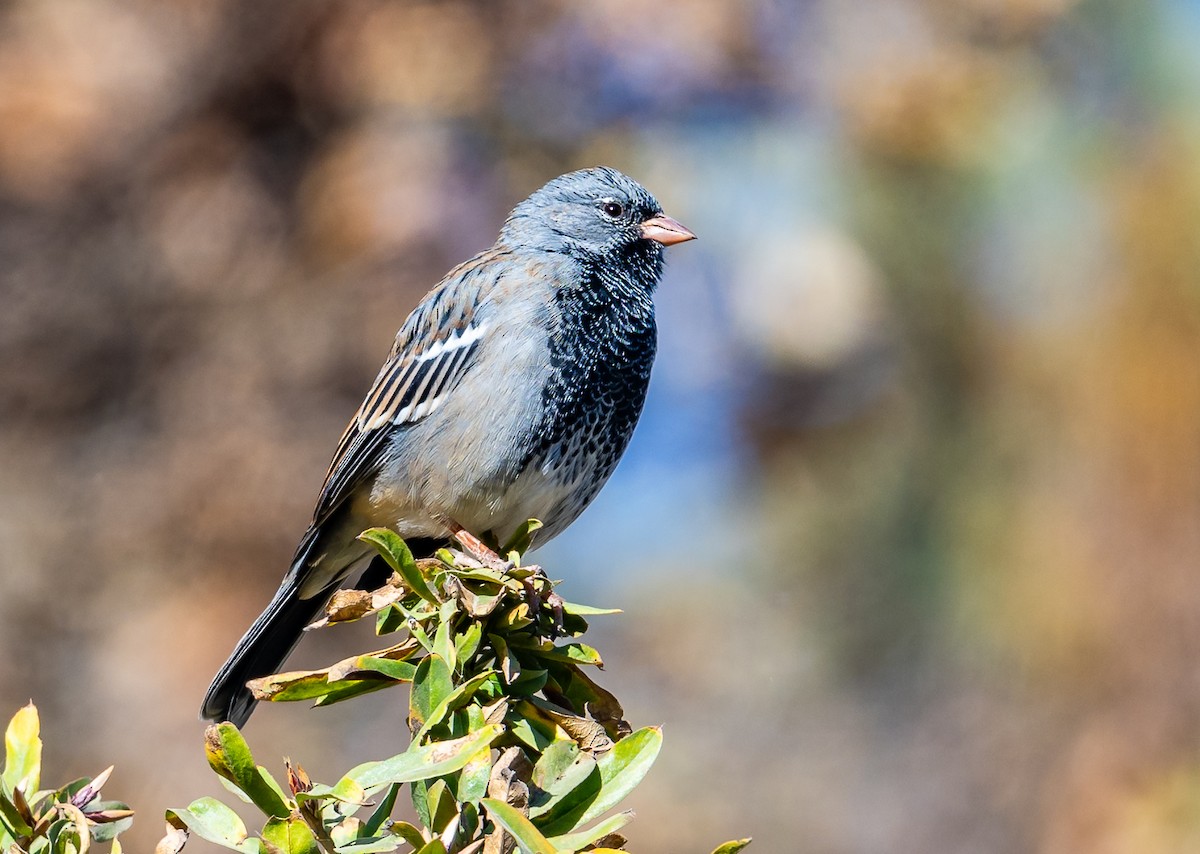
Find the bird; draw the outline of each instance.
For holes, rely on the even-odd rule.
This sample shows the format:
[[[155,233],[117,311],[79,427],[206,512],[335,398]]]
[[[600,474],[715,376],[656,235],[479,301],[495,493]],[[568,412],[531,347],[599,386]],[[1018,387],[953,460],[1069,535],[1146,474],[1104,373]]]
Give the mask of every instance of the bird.
[[[539,544],[561,533],[585,509],[611,475],[630,440],[645,401],[657,339],[653,297],[663,272],[664,247],[695,239],[695,234],[669,215],[643,185],[613,168],[598,166],[555,177],[514,207],[493,246],[451,270],[408,316],[370,390],[341,437],[306,530],[278,590],[217,673],[202,703],[201,718],[243,726],[256,705],[246,681],[277,672],[337,588],[367,573],[375,551],[357,538],[367,527],[384,526],[397,530],[417,557],[429,556],[455,536],[503,540],[529,519],[540,519]]]

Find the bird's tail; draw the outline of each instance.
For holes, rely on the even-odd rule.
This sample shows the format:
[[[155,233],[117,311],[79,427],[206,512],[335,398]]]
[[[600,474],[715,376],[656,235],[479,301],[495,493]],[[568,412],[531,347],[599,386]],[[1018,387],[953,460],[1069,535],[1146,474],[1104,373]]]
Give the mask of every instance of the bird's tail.
[[[328,596],[318,596],[302,600],[299,595],[299,585],[293,573],[286,579],[267,606],[242,638],[216,676],[203,701],[201,717],[213,721],[229,721],[242,728],[257,703],[246,684],[249,680],[277,672],[300,639],[305,627],[315,620],[327,601]]]
[[[364,553],[350,559],[339,571],[332,572],[324,588],[303,598],[301,594],[305,581],[310,581],[309,557],[324,551],[316,542],[320,536],[319,529],[310,529],[298,548],[291,570],[269,603],[238,643],[208,689],[201,707],[201,718],[213,721],[229,721],[241,728],[250,716],[257,702],[246,685],[249,680],[276,673],[299,641],[305,628],[318,617],[340,581],[360,570],[362,574],[356,586],[362,589],[373,589],[385,583],[392,571],[382,560],[364,548]],[[418,557],[432,555],[441,545],[442,541],[416,539],[408,543]]]

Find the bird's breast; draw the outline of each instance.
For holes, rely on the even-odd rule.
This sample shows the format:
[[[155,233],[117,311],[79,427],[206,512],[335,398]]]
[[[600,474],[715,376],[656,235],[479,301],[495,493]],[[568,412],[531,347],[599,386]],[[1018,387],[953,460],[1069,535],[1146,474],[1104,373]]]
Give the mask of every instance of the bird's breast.
[[[656,345],[652,311],[635,322],[583,306],[561,306],[552,329],[509,326],[480,347],[479,362],[450,400],[397,444],[397,452],[372,489],[372,501],[382,516],[420,536],[445,536],[448,518],[480,536],[491,532],[502,542],[525,520],[536,517],[545,524],[538,541],[543,542],[559,533],[583,511],[612,473],[631,436],[643,406]]]

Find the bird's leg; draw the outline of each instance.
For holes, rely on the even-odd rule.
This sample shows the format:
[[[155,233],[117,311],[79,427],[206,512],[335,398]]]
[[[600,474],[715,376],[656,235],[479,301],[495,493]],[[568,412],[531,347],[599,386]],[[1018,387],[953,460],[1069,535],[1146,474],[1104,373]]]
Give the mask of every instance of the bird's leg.
[[[513,568],[513,564],[503,558],[490,548],[480,539],[452,520],[448,520],[452,539],[460,545],[470,556],[489,568],[502,572],[507,572]]]

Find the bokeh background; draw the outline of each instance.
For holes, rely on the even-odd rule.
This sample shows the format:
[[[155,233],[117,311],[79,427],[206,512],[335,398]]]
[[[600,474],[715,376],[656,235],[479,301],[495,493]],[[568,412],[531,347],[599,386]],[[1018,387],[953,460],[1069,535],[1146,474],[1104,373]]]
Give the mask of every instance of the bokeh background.
[[[570,598],[626,608],[595,626],[613,687],[635,725],[665,722],[666,750],[636,797],[630,840],[639,851],[686,852],[751,833],[760,852],[1180,852],[1200,849],[1200,3],[1183,0],[562,0],[348,0],[8,0],[0,5],[0,717],[32,697],[43,712],[53,778],[118,766],[109,789],[140,808],[129,850],[151,850],[163,810],[218,791],[203,760],[196,709],[210,676],[275,586],[307,519],[331,452],[407,312],[447,268],[490,244],[508,208],[553,175],[602,161],[637,176],[702,240],[672,249],[659,298],[661,346],[649,404],[626,461],[590,512],[539,555]],[[247,731],[263,762],[289,753],[321,779],[403,744],[402,710],[387,693],[328,710],[261,708]],[[308,638],[294,663],[317,666],[366,645],[370,633],[347,629]]]

